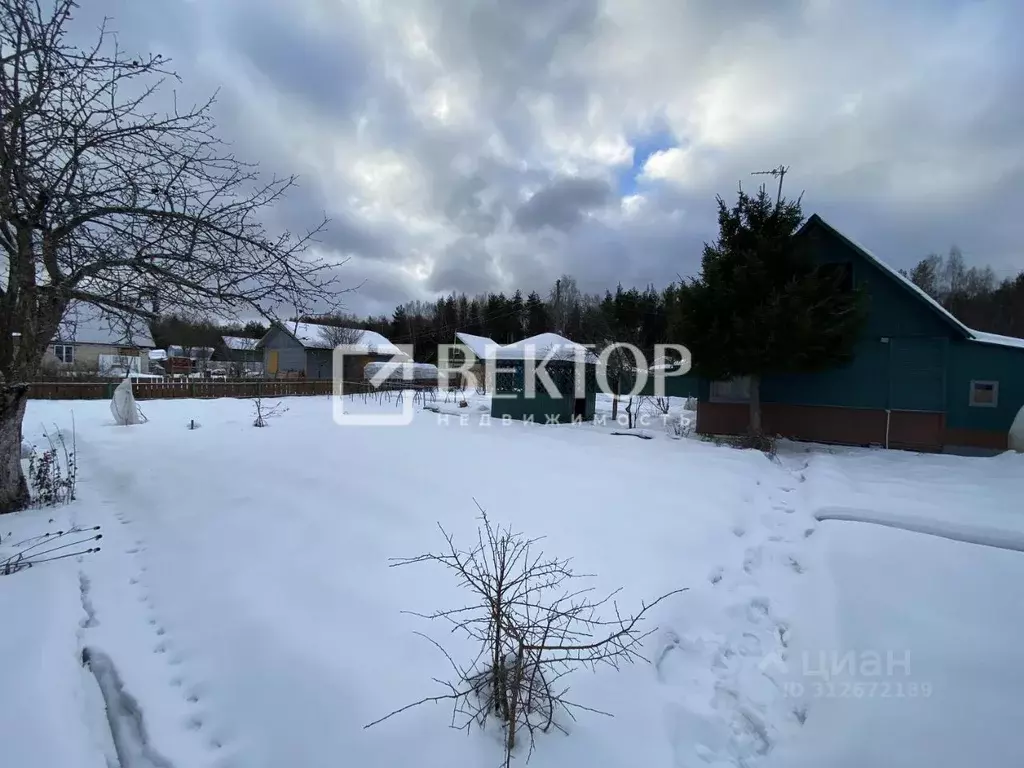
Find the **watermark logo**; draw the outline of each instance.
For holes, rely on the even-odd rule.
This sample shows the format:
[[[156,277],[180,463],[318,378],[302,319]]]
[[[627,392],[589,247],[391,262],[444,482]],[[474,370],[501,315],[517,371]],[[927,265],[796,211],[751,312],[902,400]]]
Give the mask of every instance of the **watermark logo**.
[[[550,398],[555,400],[567,398],[579,400],[599,391],[628,401],[646,391],[655,398],[666,398],[667,380],[688,373],[691,367],[690,353],[684,345],[660,344],[654,346],[655,361],[649,362],[641,349],[631,344],[617,343],[604,346],[596,354],[597,345],[567,342],[557,338],[551,344],[513,344],[502,346],[491,343],[483,349],[470,350],[463,344],[439,344],[435,383],[431,371],[429,385],[423,375],[423,369],[433,367],[414,363],[412,344],[392,345],[390,361],[367,366],[370,357],[379,358],[379,354],[345,344],[334,347],[332,408],[335,423],[345,426],[401,426],[410,424],[414,416],[414,397],[396,396],[399,413],[371,412],[359,407],[352,395],[366,394],[368,385],[376,391],[385,390],[393,392],[411,388],[414,380],[419,391],[455,390],[487,392],[493,400]],[[631,414],[631,425],[642,419],[645,427],[653,415]],[[667,425],[667,410],[660,418]]]
[[[398,397],[398,411],[389,413],[360,411],[355,408],[356,403],[346,396],[354,393],[346,391],[346,374],[358,381],[365,376],[366,351],[352,350],[350,345],[338,345],[333,352],[333,376],[332,409],[334,422],[341,426],[404,426],[413,422],[414,412],[413,398]],[[412,382],[415,377],[415,368],[413,364],[413,346],[408,344],[393,345],[399,351],[365,379],[365,383],[376,388],[394,385],[395,381]]]
[[[805,651],[794,658],[789,658],[776,651],[763,657],[758,664],[759,671],[778,681],[784,696],[791,698],[842,698],[863,699],[886,698],[929,698],[934,692],[933,684],[915,679],[911,676],[911,661],[909,651],[877,650],[855,651]]]
[[[649,361],[643,351],[634,345],[622,341],[601,347],[599,355],[595,344],[557,343],[543,345],[536,344],[499,346],[493,343],[468,354],[465,346],[460,344],[446,344],[438,346],[438,368],[439,386],[456,379],[461,380],[466,389],[486,388],[496,399],[523,397],[534,400],[539,394],[556,399],[585,396],[588,367],[595,368],[597,390],[612,394],[625,375],[631,383],[630,388],[617,393],[621,398],[638,397],[644,390],[649,380],[653,380],[653,397],[665,397],[667,379],[687,374],[691,368],[691,358],[688,348],[679,344],[657,344],[654,348],[654,362]],[[573,367],[573,386],[569,388],[557,385],[552,375],[552,368],[569,365]],[[520,378],[514,386],[498,386],[501,373]]]

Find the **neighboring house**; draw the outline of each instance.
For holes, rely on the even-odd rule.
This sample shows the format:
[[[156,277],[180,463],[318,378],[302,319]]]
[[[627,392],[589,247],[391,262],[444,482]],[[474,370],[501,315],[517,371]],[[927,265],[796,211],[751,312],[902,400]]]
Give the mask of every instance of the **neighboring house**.
[[[220,345],[214,352],[212,359],[215,363],[228,369],[230,375],[241,375],[263,372],[263,351],[257,347],[260,340],[248,337],[228,336],[222,336]]]
[[[585,347],[555,333],[544,333],[492,350],[488,356],[494,359],[495,385],[490,417],[532,421],[541,424],[561,424],[581,420],[589,421],[594,418],[598,384],[596,374],[597,356]],[[536,361],[538,365],[534,368],[532,386],[527,386],[526,360]],[[542,375],[547,375],[556,392],[551,393]],[[577,392],[577,375],[583,376]],[[546,361],[541,370],[540,361]]]
[[[128,323],[95,309],[83,307],[69,309],[52,344],[48,346],[43,359],[43,368],[122,377],[127,372],[148,373],[149,367],[148,351],[155,346],[145,320],[141,318],[134,318]]]
[[[1024,340],[969,329],[901,274],[837,231],[815,213],[796,235],[817,263],[834,264],[849,274],[847,279],[865,287],[870,297],[870,313],[850,364],[820,373],[764,376],[760,387],[765,432],[815,442],[884,446],[929,451],[969,452],[1006,450],[1009,427],[1024,403]],[[749,382],[745,379],[726,382],[699,380],[697,431],[704,434],[743,434],[748,422]]]
[[[343,380],[352,382],[363,381],[365,365],[372,362],[408,361],[408,357],[381,334],[371,331],[309,323],[283,322],[275,321],[268,332],[256,345],[261,354],[266,375],[273,377],[298,376],[310,379],[331,379],[333,375],[333,358],[335,347],[340,346],[345,354]]]

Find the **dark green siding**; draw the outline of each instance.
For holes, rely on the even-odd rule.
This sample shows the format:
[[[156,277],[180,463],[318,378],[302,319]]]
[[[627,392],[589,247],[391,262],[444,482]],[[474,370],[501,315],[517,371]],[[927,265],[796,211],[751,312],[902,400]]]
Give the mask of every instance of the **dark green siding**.
[[[889,357],[888,374],[890,397],[889,408],[893,410],[940,412],[945,411],[945,379],[947,338],[912,337],[908,338],[892,337],[889,343]]]
[[[804,246],[817,263],[850,263],[855,283],[867,288],[871,309],[861,339],[855,347],[853,360],[846,365],[817,373],[766,376],[762,383],[761,400],[771,403],[942,412],[945,406],[945,356],[950,337],[956,336],[956,329],[910,289],[823,227],[811,227],[803,237]]]
[[[573,422],[574,398],[570,397],[555,398],[540,389],[533,398],[527,399],[524,393],[497,393],[492,399],[491,418],[510,418],[514,420],[530,420],[539,424],[567,424]],[[583,418],[588,421],[594,419],[596,400],[596,392],[592,389],[586,395],[586,411]]]
[[[954,429],[985,430],[1007,432],[1020,408],[1024,405],[1024,349],[1013,348],[968,341],[951,345],[947,378],[947,426]],[[999,382],[997,407],[970,406],[970,386],[972,380]]]
[[[864,339],[857,344],[854,359],[844,366],[812,374],[789,374],[766,377],[762,383],[761,395],[764,402],[862,408],[885,408],[888,395],[888,383],[885,374],[888,357],[888,347],[878,339]]]
[[[668,375],[662,375],[663,385],[663,395],[671,397],[694,397],[698,396],[699,378],[692,374],[685,374],[680,376]],[[642,396],[655,396],[656,380],[659,375],[651,373],[639,393]],[[631,391],[634,383],[633,374],[625,374],[623,378],[621,391],[625,393]],[[605,394],[614,394],[614,392],[608,392]]]
[[[541,378],[535,373],[533,391],[528,398],[524,381],[525,367],[523,361],[504,361],[499,363],[495,378],[496,391],[492,398],[491,413],[492,418],[510,418],[516,420],[531,420],[539,424],[551,423],[564,424],[573,422],[575,403],[575,368],[572,363],[551,362],[546,365],[546,370],[560,397],[550,394]],[[589,364],[585,369],[584,388],[584,420],[592,420],[595,413],[597,385],[595,367]]]
[[[854,282],[867,288],[870,302],[870,310],[863,334],[865,338],[920,336],[931,337],[948,337],[960,335],[955,328],[911,288],[904,285],[890,273],[863,257],[843,240],[822,227],[811,227],[804,236],[812,258],[819,263],[852,262]]]

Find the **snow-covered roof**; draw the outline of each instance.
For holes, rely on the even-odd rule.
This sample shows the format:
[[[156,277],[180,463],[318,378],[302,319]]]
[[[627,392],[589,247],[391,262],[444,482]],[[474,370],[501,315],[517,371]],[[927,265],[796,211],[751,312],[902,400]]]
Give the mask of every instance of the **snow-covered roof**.
[[[254,351],[259,340],[254,338],[233,336],[222,336],[223,342],[228,349],[239,351]]]
[[[369,379],[382,372],[386,376],[393,376],[400,379],[411,380],[438,379],[438,367],[432,364],[412,362],[377,361],[369,363],[364,366],[364,377]]]
[[[546,358],[557,360],[574,360],[578,357],[588,363],[598,363],[598,357],[590,350],[584,346],[557,334],[548,332],[536,335],[511,344],[499,347],[494,351],[494,358],[501,360],[541,360]]]
[[[149,359],[154,360],[162,361],[167,359],[168,355],[166,350],[162,349],[154,349],[149,351],[148,355]]]
[[[973,340],[978,342],[1024,349],[1024,338],[1011,337],[997,334],[972,330]]]
[[[155,346],[145,318],[138,316],[124,318],[110,314],[92,306],[75,304],[66,311],[54,339],[54,343],[73,344],[88,344],[150,348]]]
[[[331,342],[332,337],[336,338],[339,330],[351,332],[355,341],[341,346],[347,352],[405,356],[402,352],[383,335],[369,330],[346,328],[321,324],[288,321],[279,323],[280,327],[295,338],[298,342],[308,349],[334,349],[337,345]]]
[[[963,323],[926,292],[905,276],[858,243],[829,224],[817,214],[813,214],[805,225],[805,227],[815,220],[848,244],[867,260],[879,268],[925,303],[945,321],[956,329],[969,340],[990,344],[1024,349],[1024,339],[1010,337],[974,330]]]
[[[479,336],[461,332],[455,332],[456,340],[467,347],[480,359],[485,359],[496,349],[501,346],[488,337]]]

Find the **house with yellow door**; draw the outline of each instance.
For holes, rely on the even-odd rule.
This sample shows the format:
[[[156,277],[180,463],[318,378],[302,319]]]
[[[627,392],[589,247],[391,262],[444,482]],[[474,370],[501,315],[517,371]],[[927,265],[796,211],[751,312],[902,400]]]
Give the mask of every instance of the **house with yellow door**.
[[[367,330],[293,321],[275,321],[255,348],[262,353],[264,369],[268,377],[288,377],[325,380],[333,378],[334,350],[340,347],[345,353],[343,379],[347,381],[363,381],[366,363],[410,360],[382,334]]]

